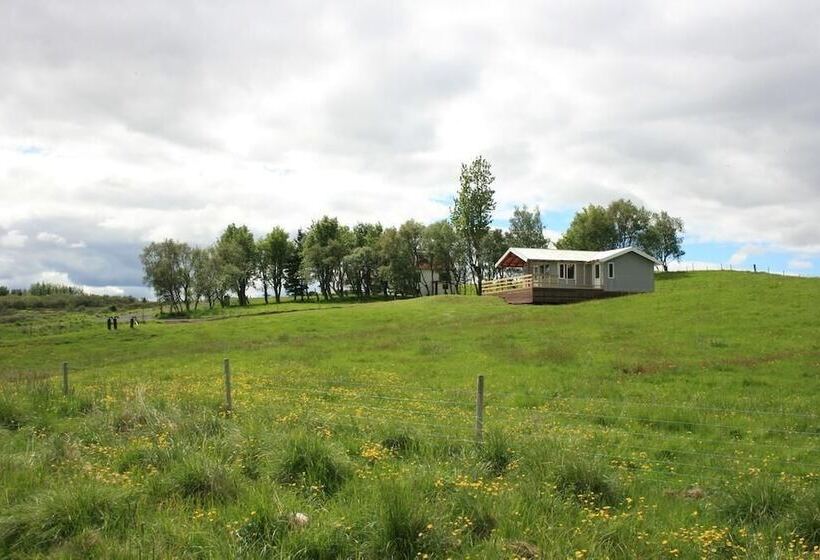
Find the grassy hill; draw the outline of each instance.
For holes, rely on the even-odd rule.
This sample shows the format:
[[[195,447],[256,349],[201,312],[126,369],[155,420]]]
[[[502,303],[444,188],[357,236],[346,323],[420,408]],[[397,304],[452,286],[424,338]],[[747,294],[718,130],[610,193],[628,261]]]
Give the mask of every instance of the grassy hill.
[[[258,306],[227,320],[184,323],[153,322],[112,333],[94,321],[63,333],[23,337],[0,324],[0,556],[107,557],[355,557],[592,558],[811,557],[820,540],[820,425],[817,414],[820,383],[820,280],[716,271],[661,275],[656,293],[564,306],[509,306],[495,298],[447,296],[371,304]],[[474,386],[479,373],[486,378],[485,442],[474,443]],[[224,410],[222,357],[232,359],[234,412]],[[63,398],[56,374],[62,361],[70,363],[71,396]]]

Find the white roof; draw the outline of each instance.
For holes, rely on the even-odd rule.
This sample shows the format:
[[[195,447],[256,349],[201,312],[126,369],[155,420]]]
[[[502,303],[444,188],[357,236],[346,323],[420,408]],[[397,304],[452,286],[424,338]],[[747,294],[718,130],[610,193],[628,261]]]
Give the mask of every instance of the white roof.
[[[495,266],[498,268],[508,255],[513,254],[525,262],[534,261],[557,261],[580,262],[604,262],[615,258],[627,253],[632,252],[657,264],[661,264],[656,259],[637,248],[633,247],[622,248],[604,251],[586,251],[531,248],[511,248],[497,261]]]

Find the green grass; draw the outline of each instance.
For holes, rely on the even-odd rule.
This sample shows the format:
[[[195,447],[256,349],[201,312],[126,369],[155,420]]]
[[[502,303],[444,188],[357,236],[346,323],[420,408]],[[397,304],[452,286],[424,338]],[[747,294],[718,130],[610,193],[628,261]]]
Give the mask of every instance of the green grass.
[[[820,280],[713,271],[660,275],[654,293],[566,306],[509,306],[495,298],[447,296],[401,301],[260,304],[197,314],[198,322],[155,321],[110,333],[95,316],[80,312],[29,312],[29,320],[72,324],[72,328],[23,333],[14,320],[0,323],[0,557],[381,558],[503,558],[539,556],[545,558],[810,558],[818,543],[820,338]],[[474,390],[478,374],[486,378],[485,444],[473,443]],[[234,410],[228,413],[223,404],[222,358],[232,359]],[[63,397],[59,372],[62,361],[69,362],[71,392]]]

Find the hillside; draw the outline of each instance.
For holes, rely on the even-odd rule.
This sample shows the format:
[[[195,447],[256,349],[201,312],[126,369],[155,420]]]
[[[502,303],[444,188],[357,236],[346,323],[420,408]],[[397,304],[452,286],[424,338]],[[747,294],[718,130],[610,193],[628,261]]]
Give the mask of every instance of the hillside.
[[[654,293],[566,306],[509,306],[495,298],[441,296],[404,301],[332,306],[289,304],[286,313],[271,313],[277,306],[258,306],[261,312],[219,321],[146,324],[112,333],[96,322],[83,323],[70,332],[22,337],[0,324],[0,377],[0,555],[135,556],[151,554],[208,557],[502,557],[641,557],[648,558],[812,556],[812,547],[820,545],[818,510],[820,347],[820,280],[745,273],[715,272],[661,274]],[[486,381],[485,444],[473,444],[474,387],[479,373]],[[233,414],[223,408],[222,358],[229,357],[233,368]],[[57,375],[61,362],[69,362],[72,396],[63,398]],[[293,520],[294,511],[308,514],[308,525]]]

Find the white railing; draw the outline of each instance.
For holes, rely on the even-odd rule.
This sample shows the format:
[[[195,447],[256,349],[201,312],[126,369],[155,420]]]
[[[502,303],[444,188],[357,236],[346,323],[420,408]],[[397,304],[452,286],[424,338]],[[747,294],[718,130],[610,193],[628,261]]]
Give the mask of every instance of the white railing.
[[[485,295],[492,295],[508,291],[519,289],[536,287],[537,288],[586,289],[601,289],[600,279],[597,284],[593,281],[583,281],[579,279],[562,279],[551,276],[535,276],[531,274],[494,280],[484,281],[481,292]]]
[[[495,280],[485,281],[482,286],[482,295],[491,295],[512,290],[526,288],[531,288],[533,285],[533,275],[529,274],[521,276],[505,278]]]

